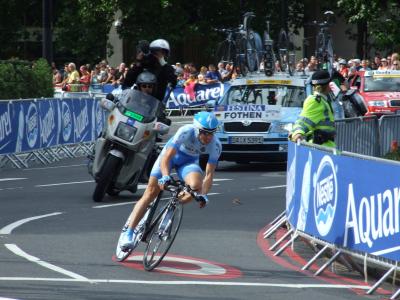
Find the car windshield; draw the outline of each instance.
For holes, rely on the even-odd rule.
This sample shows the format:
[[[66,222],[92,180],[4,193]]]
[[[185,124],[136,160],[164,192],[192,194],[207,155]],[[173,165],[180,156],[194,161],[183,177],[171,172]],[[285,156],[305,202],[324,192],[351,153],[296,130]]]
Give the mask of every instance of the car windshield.
[[[160,102],[159,100],[151,96],[136,90],[124,90],[128,93],[129,97],[120,96],[120,104],[127,110],[138,114],[144,118],[149,120],[155,117],[158,111]]]
[[[364,91],[372,92],[385,91],[393,91],[400,92],[400,77],[365,77]]]
[[[221,103],[228,105],[237,104],[259,104],[280,105],[284,107],[301,107],[306,97],[305,88],[296,86],[274,85],[245,85],[241,86],[232,86],[224,96]]]

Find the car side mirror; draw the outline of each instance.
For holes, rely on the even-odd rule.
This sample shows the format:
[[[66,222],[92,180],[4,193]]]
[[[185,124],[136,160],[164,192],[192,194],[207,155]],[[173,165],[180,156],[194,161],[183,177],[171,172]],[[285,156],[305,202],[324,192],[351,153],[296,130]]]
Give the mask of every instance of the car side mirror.
[[[170,126],[168,126],[168,125],[161,122],[155,122],[154,127],[153,125],[153,130],[162,135],[167,134],[169,132]]]

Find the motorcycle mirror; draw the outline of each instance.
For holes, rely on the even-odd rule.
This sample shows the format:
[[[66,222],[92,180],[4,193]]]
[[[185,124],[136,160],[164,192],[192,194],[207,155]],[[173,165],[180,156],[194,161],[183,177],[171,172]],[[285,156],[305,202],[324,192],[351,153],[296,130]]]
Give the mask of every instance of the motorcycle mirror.
[[[109,93],[106,95],[106,99],[113,101],[115,100],[115,96],[111,93]]]
[[[154,125],[153,130],[157,132],[162,135],[163,135],[169,132],[169,128],[171,127],[165,124],[160,122],[156,122]]]
[[[104,109],[109,110],[107,111],[112,111],[116,105],[114,102],[105,98],[100,101],[100,106]]]

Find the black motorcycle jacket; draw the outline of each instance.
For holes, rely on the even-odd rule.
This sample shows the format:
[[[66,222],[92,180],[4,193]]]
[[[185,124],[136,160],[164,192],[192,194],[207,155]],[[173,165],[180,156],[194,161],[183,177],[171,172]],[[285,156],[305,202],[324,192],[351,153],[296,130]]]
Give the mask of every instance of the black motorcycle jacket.
[[[127,73],[123,84],[121,89],[126,89],[132,87],[136,81],[139,74],[146,70],[153,73],[157,79],[157,88],[155,92],[154,96],[161,101],[163,101],[165,96],[166,90],[169,83],[173,89],[177,83],[177,79],[174,68],[168,64],[161,66],[158,60],[155,56],[150,54],[145,56],[142,60],[138,61]]]

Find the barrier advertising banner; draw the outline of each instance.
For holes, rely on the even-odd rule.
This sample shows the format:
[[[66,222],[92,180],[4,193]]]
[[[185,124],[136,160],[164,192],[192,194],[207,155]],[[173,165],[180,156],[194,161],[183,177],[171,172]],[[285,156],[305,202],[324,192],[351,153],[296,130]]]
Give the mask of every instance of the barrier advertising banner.
[[[363,159],[357,157],[338,155],[289,142],[286,200],[286,214],[290,223],[299,230],[333,244],[355,250],[360,251],[398,261],[400,260],[400,183],[397,176],[388,176],[388,174],[400,174],[400,164],[391,162]]]
[[[105,118],[105,111],[100,107],[98,99],[90,98],[72,99],[64,98],[62,99],[49,99],[5,101],[0,101],[0,154],[10,154],[30,151],[65,144],[73,144],[94,141],[98,136],[102,130]]]
[[[190,99],[190,96],[185,92],[183,87],[176,87],[170,95],[170,96],[166,103],[166,109],[177,109],[181,108],[194,107],[204,105],[207,101],[212,100],[217,100],[222,97],[226,90],[231,84],[225,83],[215,83],[213,84],[206,84],[208,85],[196,84],[195,87],[195,99]]]

